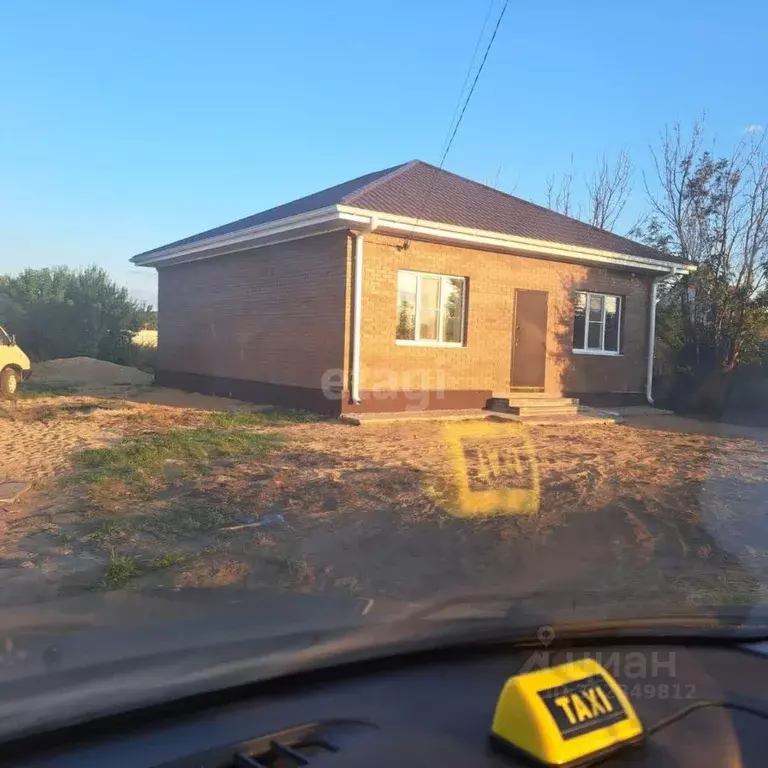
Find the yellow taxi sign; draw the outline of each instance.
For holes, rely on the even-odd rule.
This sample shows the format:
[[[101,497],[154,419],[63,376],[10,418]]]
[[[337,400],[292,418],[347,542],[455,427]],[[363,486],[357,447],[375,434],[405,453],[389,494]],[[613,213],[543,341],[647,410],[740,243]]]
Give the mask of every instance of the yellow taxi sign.
[[[543,764],[553,766],[573,766],[587,763],[612,751],[621,745],[641,740],[643,727],[631,704],[613,677],[596,661],[587,658],[562,665],[512,677],[506,683],[498,701],[493,721],[491,736],[496,745],[509,748]]]

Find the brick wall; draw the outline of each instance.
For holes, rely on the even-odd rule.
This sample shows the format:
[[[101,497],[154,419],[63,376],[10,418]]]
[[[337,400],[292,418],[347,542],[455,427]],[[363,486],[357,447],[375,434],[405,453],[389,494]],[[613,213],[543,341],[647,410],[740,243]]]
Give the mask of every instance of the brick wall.
[[[644,385],[651,276],[632,273],[424,242],[411,241],[409,249],[401,250],[402,239],[373,233],[365,238],[361,390],[374,391],[396,387],[403,390],[434,389],[507,392],[510,381],[513,309],[516,288],[547,291],[549,295],[545,390],[552,393],[640,392]],[[397,271],[404,269],[468,277],[466,346],[455,348],[399,346],[395,343]],[[625,296],[621,357],[577,355],[572,353],[573,292],[583,289]]]
[[[295,241],[159,269],[159,370],[314,388],[320,388],[324,371],[343,367],[345,344],[345,288],[347,268],[347,232],[340,231]]]
[[[545,389],[552,393],[641,392],[644,386],[650,276],[417,241],[403,251],[402,239],[374,233],[365,237],[361,390],[366,393],[396,390],[404,392],[446,390],[446,398],[420,407],[458,407],[483,404],[485,395],[509,391],[515,288],[548,291],[549,303]],[[420,404],[387,399],[359,407],[348,405],[352,322],[353,236],[343,231],[159,269],[159,328],[158,371],[175,372],[180,376],[160,378],[173,386],[184,386],[187,373],[190,388],[209,387],[209,377],[223,383],[215,391],[231,394],[233,381],[251,381],[279,385],[276,389],[253,389],[253,398],[270,401],[284,393],[280,386],[319,390],[328,371],[344,371],[331,380],[347,390],[340,404],[343,410],[395,410]],[[397,271],[403,269],[467,277],[467,330],[464,347],[454,348],[402,346],[395,344]],[[572,353],[573,293],[581,289],[625,296],[621,357],[576,355]],[[304,395],[299,391],[286,404],[301,404]],[[476,393],[469,404],[465,393]]]

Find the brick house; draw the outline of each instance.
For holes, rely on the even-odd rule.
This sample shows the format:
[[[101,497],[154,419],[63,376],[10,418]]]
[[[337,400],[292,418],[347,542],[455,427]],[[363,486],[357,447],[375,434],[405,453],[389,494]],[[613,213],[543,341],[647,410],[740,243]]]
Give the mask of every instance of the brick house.
[[[418,161],[366,175],[292,202],[132,257],[135,264],[157,268],[159,281],[159,341],[156,379],[161,385],[331,413],[484,407],[489,399],[519,392],[572,396],[590,402],[649,398],[657,281],[691,269],[671,256]]]

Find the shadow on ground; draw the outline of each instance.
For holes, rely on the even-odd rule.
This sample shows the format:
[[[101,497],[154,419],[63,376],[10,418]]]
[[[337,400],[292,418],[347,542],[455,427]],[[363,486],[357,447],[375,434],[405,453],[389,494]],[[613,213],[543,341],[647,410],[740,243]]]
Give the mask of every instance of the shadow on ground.
[[[354,595],[399,600],[432,599],[461,590],[547,595],[553,609],[612,604],[674,608],[694,604],[749,604],[758,601],[768,552],[768,534],[758,512],[742,502],[766,494],[765,475],[753,478],[730,471],[727,461],[743,462],[743,454],[723,457],[705,437],[691,443],[655,443],[655,453],[639,449],[618,461],[631,430],[612,427],[584,434],[578,441],[552,431],[533,434],[541,477],[541,498],[538,513],[463,519],[452,516],[444,502],[452,488],[439,471],[444,462],[434,457],[427,467],[407,460],[393,466],[384,455],[337,452],[293,444],[262,461],[221,461],[211,475],[171,484],[140,504],[93,509],[71,489],[67,511],[44,510],[26,522],[15,556],[0,564],[5,574],[0,599],[12,603],[21,583],[34,579],[39,599],[108,587],[130,587],[141,590],[192,588],[282,589],[311,593],[343,592]],[[25,569],[24,551],[32,553],[39,567]],[[642,448],[643,430],[631,434]]]
[[[632,428],[667,432],[675,434],[683,433],[731,438],[740,438],[763,442],[768,442],[768,426],[753,426],[713,420],[706,420],[689,416],[671,415],[664,415],[648,415],[627,417],[626,422]]]

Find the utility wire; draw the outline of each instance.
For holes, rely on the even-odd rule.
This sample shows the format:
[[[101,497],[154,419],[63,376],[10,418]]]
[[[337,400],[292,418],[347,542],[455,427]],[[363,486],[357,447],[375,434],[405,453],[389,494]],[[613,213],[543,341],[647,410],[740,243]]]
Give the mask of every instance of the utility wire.
[[[418,217],[414,226],[417,226],[431,197],[438,176],[444,164],[465,114],[468,106],[483,70],[496,37],[510,0],[505,0],[476,73],[457,118],[450,123],[448,138],[443,149],[438,166],[438,170],[434,172]],[[463,93],[470,75],[478,48],[487,24],[487,19],[493,3],[489,7],[487,16],[477,43],[462,91]],[[404,240],[403,247],[407,249],[409,241],[407,236]],[[462,99],[460,93],[459,104]]]
[[[441,151],[441,157],[445,150],[451,133],[460,111],[467,87],[470,82],[471,76],[476,64],[476,60],[482,41],[485,36],[487,26],[496,0],[490,0],[486,14],[472,54],[465,78],[458,96]]]
[[[464,116],[488,57],[496,37],[503,18],[510,0],[505,0],[504,4],[497,20],[492,34],[463,106],[444,150],[438,167],[442,169],[444,163],[446,159]]]

